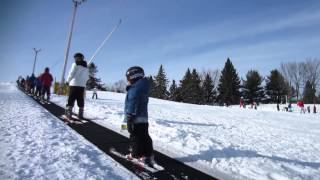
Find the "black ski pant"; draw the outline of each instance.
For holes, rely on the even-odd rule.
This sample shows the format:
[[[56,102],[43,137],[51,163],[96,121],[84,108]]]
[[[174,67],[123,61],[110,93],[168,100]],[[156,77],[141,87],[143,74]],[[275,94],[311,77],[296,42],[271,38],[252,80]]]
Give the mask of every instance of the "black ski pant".
[[[128,130],[130,134],[130,144],[131,152],[133,157],[141,157],[145,156],[146,157],[150,157],[152,154],[153,156],[153,149],[152,140],[148,132],[148,123],[137,123],[139,124],[128,123]]]
[[[39,97],[40,97],[42,93],[41,92],[42,88],[40,87],[36,87],[35,95]]]
[[[75,102],[76,100],[77,102],[77,104],[79,108],[84,108],[84,94],[85,88],[83,87],[74,86],[70,86],[69,95],[68,100],[67,107],[73,107]]]
[[[97,93],[93,93],[92,98],[93,100],[95,96],[96,100],[98,97],[97,98]]]
[[[50,86],[43,86],[42,89],[42,93],[41,94],[43,97],[44,99],[45,93],[47,95],[47,99],[50,99]]]

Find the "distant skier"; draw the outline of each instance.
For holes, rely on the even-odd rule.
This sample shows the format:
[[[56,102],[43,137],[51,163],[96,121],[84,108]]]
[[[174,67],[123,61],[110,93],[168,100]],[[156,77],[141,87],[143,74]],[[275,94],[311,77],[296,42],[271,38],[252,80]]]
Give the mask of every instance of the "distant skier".
[[[243,107],[241,108],[245,108],[245,102],[243,98],[244,97],[241,97],[240,102],[240,108]]]
[[[52,75],[49,73],[49,69],[50,68],[46,67],[44,72],[40,77],[40,81],[42,82],[42,86],[41,99],[44,100],[44,96],[46,95],[47,101],[50,101],[50,90],[53,79]]]
[[[257,110],[257,104],[254,100],[253,105],[254,109]]]
[[[126,122],[128,131],[130,134],[131,145],[130,146],[131,154],[127,155],[128,159],[133,158],[138,158],[146,164],[153,167],[154,161],[152,140],[148,132],[148,108],[149,94],[150,86],[148,81],[145,77],[144,71],[141,67],[135,66],[128,69],[126,73],[127,80],[129,85],[126,87],[127,93],[125,101],[125,117],[124,122]]]
[[[288,112],[293,112],[292,108],[292,104],[293,103],[289,102],[288,107]]]
[[[84,99],[86,83],[89,78],[89,71],[87,66],[87,62],[84,59],[84,55],[80,53],[75,53],[74,58],[75,62],[73,63],[68,76],[66,83],[70,86],[69,93],[68,102],[67,102],[65,115],[69,118],[71,119],[72,117],[72,111],[75,101],[77,101],[77,104],[79,108],[78,116],[81,120],[83,118],[84,110]]]
[[[301,100],[297,102],[297,105],[300,109],[300,113],[302,113],[300,114],[305,113],[304,102]]]
[[[317,109],[315,104],[314,103],[313,109],[313,113],[316,114],[317,113]]]
[[[96,99],[98,99],[97,91],[98,89],[96,85],[93,89],[93,93],[92,98],[93,100],[95,96]]]

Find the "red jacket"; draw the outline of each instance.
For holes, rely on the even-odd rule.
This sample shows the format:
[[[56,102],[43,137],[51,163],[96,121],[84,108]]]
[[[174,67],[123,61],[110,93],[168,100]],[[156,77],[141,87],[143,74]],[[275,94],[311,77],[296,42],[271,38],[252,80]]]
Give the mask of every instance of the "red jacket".
[[[52,75],[48,72],[44,72],[41,76],[40,79],[44,87],[45,86],[51,86],[51,84],[53,80],[53,79]]]
[[[297,107],[304,107],[304,102],[302,101],[298,101],[297,105],[299,106]]]

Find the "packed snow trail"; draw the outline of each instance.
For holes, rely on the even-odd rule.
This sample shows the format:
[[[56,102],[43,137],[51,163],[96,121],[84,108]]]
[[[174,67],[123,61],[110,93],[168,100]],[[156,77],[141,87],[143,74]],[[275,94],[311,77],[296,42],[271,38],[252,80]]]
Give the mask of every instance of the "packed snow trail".
[[[276,105],[260,105],[257,110],[249,109],[241,109],[237,106],[233,107],[221,107],[180,103],[150,98],[149,107],[149,131],[154,143],[155,149],[188,165],[215,176],[217,170],[226,174],[231,175],[237,179],[257,179],[261,180],[284,179],[320,179],[320,114],[300,114],[297,108],[293,105],[296,111],[292,113],[276,111]],[[91,100],[92,92],[87,90],[87,97],[85,107],[85,116],[91,119],[96,123],[128,136],[127,131],[121,131],[120,127],[124,117],[123,111],[124,107],[125,94],[98,91],[98,100]],[[52,101],[64,108],[67,97],[53,95]]]
[[[201,179],[205,180],[210,179],[215,179],[215,178],[195,169],[191,167],[186,165],[179,161],[171,158],[159,152],[154,151],[155,161],[160,165],[166,169],[164,170],[153,173],[139,169],[135,165],[128,161],[124,160],[110,152],[110,149],[115,148],[121,153],[124,154],[128,153],[129,139],[126,137],[95,123],[91,121],[87,121],[89,122],[82,124],[70,123],[66,124],[73,129],[85,138],[114,159],[122,165],[142,179],[164,179],[166,180],[187,179],[191,180],[196,179]],[[65,109],[53,103],[48,104],[44,104],[39,101],[35,99],[38,103],[62,121],[65,119],[61,118],[65,111]]]
[[[138,179],[136,176],[120,165],[97,148],[64,124],[34,101],[21,92],[17,90],[14,85],[1,83],[0,86],[0,179],[93,179]]]

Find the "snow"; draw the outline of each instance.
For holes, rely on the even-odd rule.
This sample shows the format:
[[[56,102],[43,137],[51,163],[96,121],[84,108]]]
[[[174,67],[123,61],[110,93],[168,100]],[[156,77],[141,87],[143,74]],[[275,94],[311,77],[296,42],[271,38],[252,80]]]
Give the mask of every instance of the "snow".
[[[249,109],[241,109],[237,106],[229,107],[219,107],[178,103],[150,98],[149,111],[150,134],[156,149],[207,173],[225,179],[263,179],[320,179],[320,114],[300,114],[296,106],[294,112],[276,112],[276,105],[260,105],[257,110]],[[42,108],[34,101],[17,90],[14,85],[7,83],[0,83],[0,179],[137,179],[134,175],[121,166],[59,120]],[[127,136],[127,132],[120,129],[124,117],[123,110],[125,94],[106,92],[98,92],[99,100],[91,100],[92,92],[88,91],[85,108],[85,116],[92,118],[95,122]],[[51,100],[61,106],[65,106],[67,97],[54,95]],[[75,113],[78,108],[74,108]]]
[[[97,179],[138,179],[137,177],[116,162],[63,123],[41,107],[34,101],[16,89],[15,84],[5,83],[0,83],[0,179],[88,179],[92,180]]]
[[[219,107],[178,103],[150,98],[149,113],[150,133],[156,149],[207,173],[226,179],[230,178],[243,179],[320,179],[320,118],[319,114],[300,114],[296,107],[293,113],[276,111],[276,105],[260,105],[257,110],[249,109],[241,109],[237,106],[231,107]],[[128,133],[120,129],[124,116],[123,111],[125,94],[106,92],[98,92],[99,100],[91,100],[92,92],[88,91],[85,108],[85,116],[93,119],[97,123],[128,136]],[[67,97],[54,95],[52,100],[61,106],[65,106]],[[76,113],[77,108],[73,108]]]

